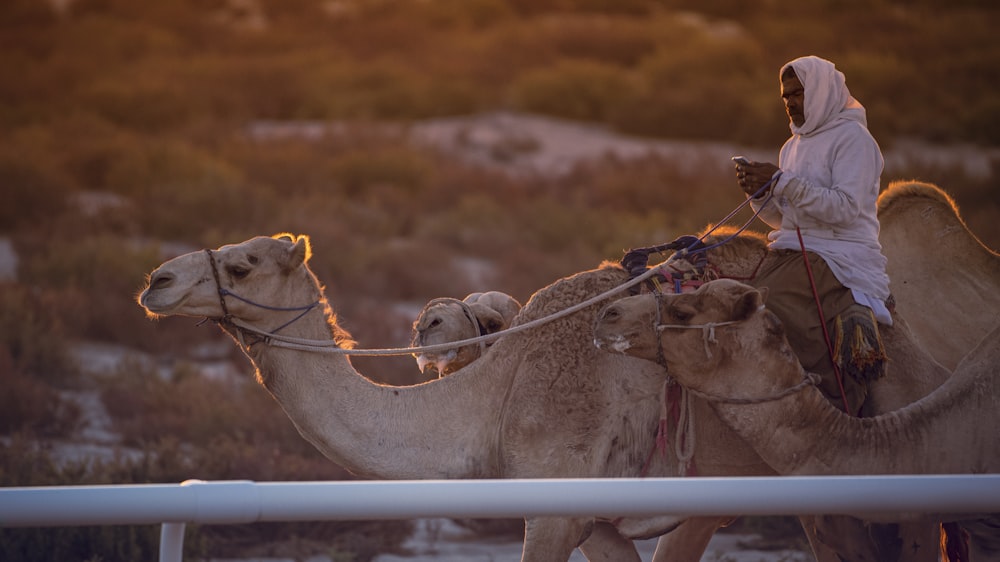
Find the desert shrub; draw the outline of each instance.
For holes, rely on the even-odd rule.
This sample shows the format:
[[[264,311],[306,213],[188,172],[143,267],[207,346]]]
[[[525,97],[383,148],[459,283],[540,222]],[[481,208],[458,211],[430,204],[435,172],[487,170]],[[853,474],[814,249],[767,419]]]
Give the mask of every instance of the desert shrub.
[[[617,125],[624,130],[642,135],[692,139],[726,138],[744,142],[760,140],[767,123],[780,122],[781,105],[775,80],[770,80],[772,69],[762,67],[757,59],[758,48],[750,41],[741,38],[725,39],[702,35],[693,37],[690,42],[677,48],[662,47],[657,53],[643,60],[639,69],[642,89],[621,102],[623,109],[615,115]],[[761,114],[760,95],[774,101],[772,111]]]
[[[373,195],[370,190],[379,186],[389,186],[403,190],[402,194],[409,200],[425,186],[432,173],[429,163],[412,150],[404,148],[388,147],[380,150],[352,151],[338,156],[331,164],[331,174],[337,185],[339,194],[350,199],[366,198],[366,204],[377,206],[385,203],[384,199]]]
[[[622,97],[629,97],[630,79],[627,73],[616,67],[601,63],[585,61],[565,61],[554,66],[530,71],[519,77],[511,87],[512,104],[517,109],[585,121],[605,121],[614,112],[615,106]]]
[[[48,135],[36,130],[25,134],[14,135],[11,144],[0,144],[0,187],[3,191],[3,201],[0,205],[0,232],[11,232],[22,227],[29,227],[61,214],[67,208],[67,197],[72,191],[72,183],[55,169]]]
[[[131,298],[140,287],[146,273],[159,264],[160,259],[155,246],[137,247],[129,240],[106,234],[99,234],[80,239],[54,240],[30,240],[32,246],[43,244],[44,246],[28,253],[23,260],[23,279],[28,283],[51,288],[80,288],[87,291],[102,290],[112,294],[121,294]]]
[[[0,10],[1,17],[0,24],[4,29],[16,29],[25,26],[42,26],[54,24],[56,17],[55,12],[45,6],[29,0],[9,0]]]
[[[445,0],[426,6],[421,6],[416,10],[418,17],[423,17],[434,29],[460,27],[467,27],[480,28],[495,25],[500,21],[505,21],[513,17],[513,11],[507,2],[500,0]]]
[[[190,143],[165,138],[161,139],[147,139],[138,142],[133,153],[127,158],[117,161],[107,173],[107,188],[116,193],[133,198],[140,203],[146,203],[154,197],[157,186],[189,183],[216,184],[233,184],[239,179],[237,171]]]
[[[290,454],[321,459],[318,453],[303,439],[271,396],[251,380],[216,380],[204,378],[191,364],[178,363],[168,375],[162,376],[154,369],[135,362],[126,362],[116,372],[105,377],[102,383],[102,399],[125,443],[131,445],[154,443],[164,436],[170,436],[198,448],[212,448],[221,438],[256,447],[268,457],[281,451]],[[334,465],[327,461],[325,466],[333,470]]]
[[[81,96],[84,102],[101,116],[118,125],[127,128],[155,134],[161,133],[170,128],[182,125],[191,117],[191,105],[187,100],[185,95],[175,84],[168,82],[137,84],[134,78],[127,81],[120,78],[91,85]]]
[[[190,239],[197,237],[191,225],[199,225],[203,228],[227,228],[251,224],[273,207],[269,193],[245,181],[240,171],[227,162],[211,155],[208,151],[185,143],[166,141],[145,143],[133,158],[115,164],[107,173],[108,186],[111,191],[130,197],[137,209],[136,217],[149,234],[166,239]]]
[[[416,234],[460,252],[482,255],[496,255],[520,244],[521,233],[516,227],[514,214],[510,206],[489,193],[479,192],[469,192],[453,201],[449,206],[440,208],[437,220],[425,220],[420,223]]]
[[[21,244],[27,249],[22,262],[21,277],[24,282],[45,289],[45,317],[58,324],[62,337],[107,341],[149,349],[152,342],[177,344],[185,338],[171,337],[145,318],[144,312],[135,303],[135,297],[143,286],[146,274],[162,261],[156,245],[137,246],[130,240],[110,234],[77,234],[72,231],[64,234],[66,238],[34,238]],[[75,233],[78,239],[70,239]]]
[[[920,106],[924,103],[898,94],[901,88],[905,89],[907,85],[921,81],[920,70],[913,61],[893,53],[880,55],[846,55],[836,61],[837,67],[845,73],[851,93],[865,105],[871,129],[878,139],[880,131],[892,131],[895,135],[910,135],[920,128],[925,116]]]
[[[4,390],[0,395],[0,434],[8,434],[23,432],[40,437],[66,436],[75,428],[80,417],[79,408],[71,402],[64,400],[58,391],[38,378],[27,375],[16,368],[9,349],[0,348],[0,385]]]
[[[431,87],[432,82],[415,68],[404,63],[390,60],[381,60],[377,62],[362,66],[352,66],[348,72],[344,72],[333,85],[339,94],[329,102],[331,116],[336,118],[359,119],[404,119],[436,114],[428,107],[434,100],[424,92],[446,91],[444,86]]]
[[[659,40],[657,28],[649,24],[647,19],[624,17],[610,17],[605,13],[576,13],[545,17],[523,23],[529,33],[536,34],[559,58],[597,62],[620,68],[629,68],[655,49]]]
[[[51,124],[54,134],[59,137],[61,150],[54,159],[67,176],[71,177],[76,185],[85,190],[106,191],[109,187],[109,175],[116,166],[138,156],[143,140],[142,134],[123,129],[94,113],[82,111],[75,111],[63,117],[58,123]]]
[[[324,522],[260,523],[244,525],[191,525],[185,530],[184,559],[216,557],[280,556],[307,557],[322,552],[359,561],[370,561],[377,553],[392,549],[409,535],[411,524],[406,521],[380,522]],[[188,479],[196,472],[211,480],[246,479],[246,470],[219,471],[217,462],[202,470],[204,461],[212,462],[218,455],[207,449],[193,454],[173,439],[164,439],[152,444],[142,456],[135,458],[119,456],[107,461],[75,462],[61,464],[54,462],[51,452],[29,438],[16,434],[12,439],[0,442],[0,486],[42,486],[164,483],[178,483]],[[153,525],[0,529],[0,559],[30,562],[54,560],[98,560],[127,562],[155,559],[159,546],[159,527]],[[239,457],[248,463],[260,460],[257,455]],[[228,454],[234,452],[224,444],[220,447]]]
[[[990,100],[982,100],[969,109],[963,120],[962,127],[965,134],[974,142],[995,146],[1000,145],[1000,101],[994,99]]]
[[[67,381],[75,372],[65,342],[63,327],[57,316],[51,308],[51,296],[45,292],[34,290],[15,284],[6,284],[0,291],[0,340],[11,371],[52,383]]]

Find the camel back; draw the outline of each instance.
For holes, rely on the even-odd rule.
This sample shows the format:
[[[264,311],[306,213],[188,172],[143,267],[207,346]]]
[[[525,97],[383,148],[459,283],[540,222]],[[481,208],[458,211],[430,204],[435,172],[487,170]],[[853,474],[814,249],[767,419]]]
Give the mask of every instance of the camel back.
[[[888,213],[898,204],[905,201],[912,201],[916,198],[936,205],[945,208],[961,222],[958,207],[953,198],[940,188],[932,184],[918,181],[906,181],[898,180],[890,183],[888,187],[878,196],[877,211],[879,216]]]
[[[629,278],[619,264],[611,262],[604,262],[596,269],[585,271],[560,279],[534,293],[512,322],[512,327],[554,314],[625,283]],[[600,302],[580,312],[590,311],[590,314],[573,314],[561,320],[579,324],[581,329],[592,330],[591,323],[593,316],[599,308],[604,306],[608,302]],[[624,292],[611,298],[626,296]]]

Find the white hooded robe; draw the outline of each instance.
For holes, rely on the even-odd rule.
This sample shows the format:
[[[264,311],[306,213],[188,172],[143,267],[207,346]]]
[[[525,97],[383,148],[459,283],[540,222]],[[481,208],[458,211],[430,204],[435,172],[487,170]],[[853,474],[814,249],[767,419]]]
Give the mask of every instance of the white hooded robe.
[[[864,107],[849,93],[844,75],[830,62],[814,56],[795,59],[781,68],[781,72],[791,65],[804,88],[804,123],[800,128],[790,123],[792,135],[781,148],[779,156],[780,175],[770,194],[751,201],[755,209],[765,206],[758,216],[774,229],[768,236],[772,249],[801,249],[796,229],[800,229],[805,248],[823,257],[839,281],[852,291],[855,301],[872,309],[878,321],[889,325],[893,322],[885,304],[890,294],[886,263],[878,238],[879,230],[876,207],[884,161],[876,141],[869,132]]]

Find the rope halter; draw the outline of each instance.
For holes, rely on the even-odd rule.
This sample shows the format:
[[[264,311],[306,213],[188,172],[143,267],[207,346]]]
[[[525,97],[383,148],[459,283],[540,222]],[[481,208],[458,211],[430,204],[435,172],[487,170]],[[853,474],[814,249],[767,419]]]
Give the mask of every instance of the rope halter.
[[[242,330],[247,330],[261,335],[260,331],[235,320],[230,312],[226,303],[226,297],[228,296],[261,309],[284,312],[300,312],[296,316],[270,331],[266,334],[275,334],[303,317],[312,310],[320,306],[322,300],[317,300],[307,305],[288,307],[280,307],[262,304],[241,296],[223,287],[221,283],[218,265],[212,250],[205,249],[216,286],[220,304],[223,314],[221,318],[215,319],[216,323],[231,325],[240,330],[240,343],[243,344],[243,337]]]
[[[703,392],[686,386],[686,390],[694,395],[711,402],[734,404],[758,404],[778,400],[803,389],[809,386],[814,386],[820,382],[820,376],[814,373],[804,372],[803,380],[792,386],[765,396],[750,398],[737,398],[721,396]],[[672,329],[695,329],[702,330],[703,345],[708,359],[712,357],[709,344],[718,343],[716,336],[716,328],[730,326],[744,322],[745,320],[736,320],[685,325],[679,324],[659,324],[660,310],[659,302],[661,297],[657,296],[657,310],[653,328],[658,333]],[[660,338],[658,349],[658,360],[662,360],[662,365],[666,365],[662,338]],[[757,311],[764,310],[765,306],[761,305]]]

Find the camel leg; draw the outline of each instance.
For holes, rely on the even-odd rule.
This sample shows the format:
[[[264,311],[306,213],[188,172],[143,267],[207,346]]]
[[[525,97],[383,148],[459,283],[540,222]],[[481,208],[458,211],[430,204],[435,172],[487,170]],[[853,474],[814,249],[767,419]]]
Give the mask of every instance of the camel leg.
[[[962,521],[958,522],[961,528],[969,534],[968,550],[969,558],[972,562],[993,561],[1000,560],[1000,515],[988,515],[981,519]]]
[[[590,535],[579,548],[589,562],[641,562],[641,559],[632,541],[622,536],[612,524],[607,522],[596,522]]]
[[[870,523],[850,516],[799,517],[816,557],[819,562],[846,560],[862,562],[883,562],[889,560],[903,562],[939,562],[940,525],[934,521],[915,521],[886,524]]]
[[[850,560],[856,562],[880,562],[874,549],[861,525],[860,520],[844,516],[808,516],[798,516],[802,528],[817,562],[840,562],[844,560]],[[837,546],[837,550],[828,545],[826,541]],[[837,552],[844,552],[845,558],[840,557]]]
[[[686,520],[676,528],[659,538],[653,557],[653,562],[699,562],[702,558],[712,537],[718,528],[726,525],[734,519],[730,517],[721,518],[715,517],[693,517]]]
[[[586,539],[595,524],[593,519],[545,517],[534,517],[525,519],[525,535],[521,562],[563,562],[568,561],[573,551]]]
[[[900,543],[900,562],[939,562],[940,556],[941,527],[939,521],[924,521],[919,520],[905,522],[898,524],[897,536]],[[884,527],[884,525],[874,526],[873,527]]]

